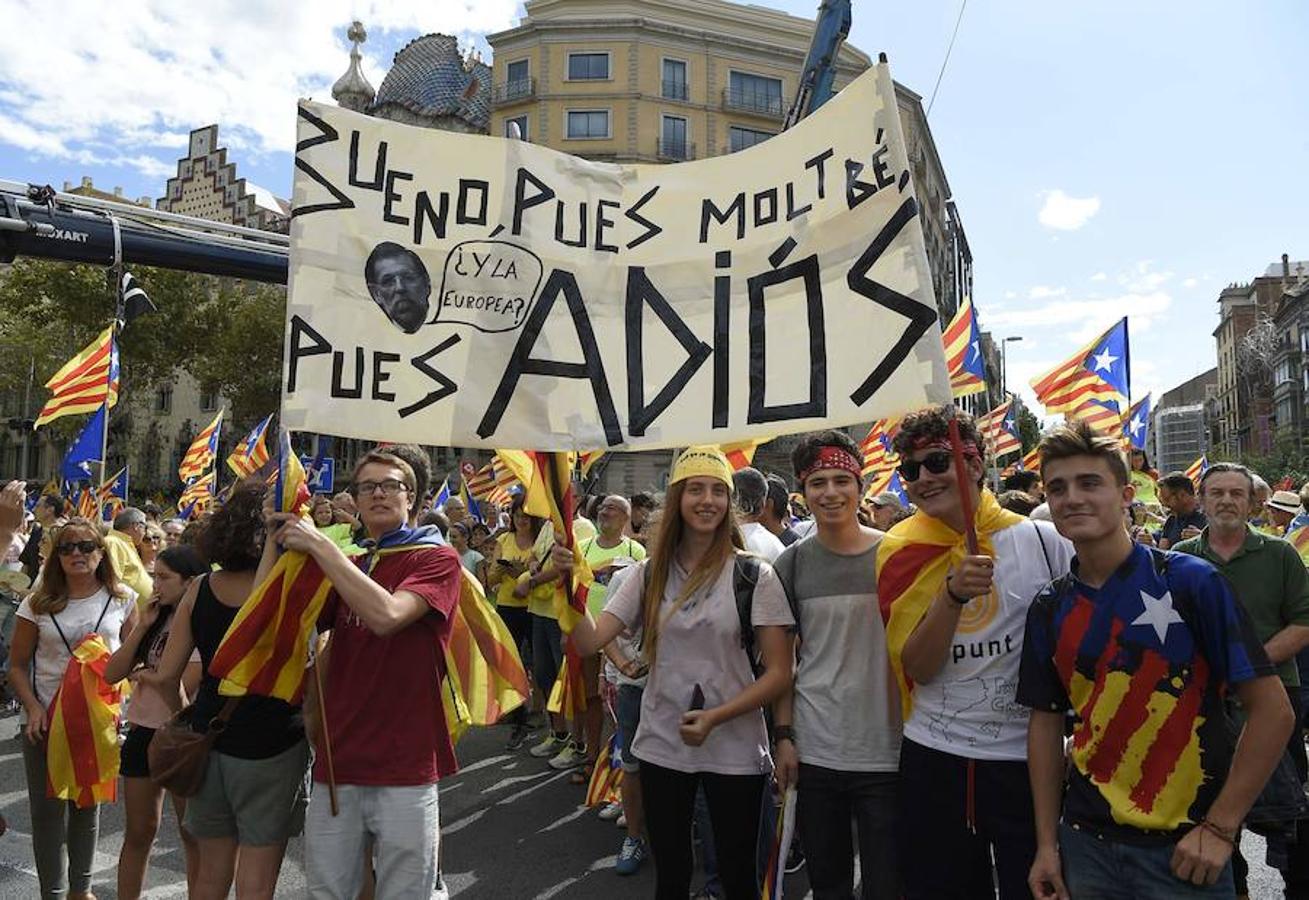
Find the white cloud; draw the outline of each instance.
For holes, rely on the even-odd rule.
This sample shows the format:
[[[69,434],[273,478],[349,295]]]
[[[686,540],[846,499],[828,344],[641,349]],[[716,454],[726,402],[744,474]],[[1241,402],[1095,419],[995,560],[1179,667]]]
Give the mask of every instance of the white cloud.
[[[1044,203],[1038,215],[1039,222],[1046,227],[1063,231],[1073,231],[1081,228],[1099,211],[1101,204],[1098,196],[1080,198],[1069,196],[1059,189],[1044,192]]]
[[[1004,297],[1006,299],[1016,299],[1019,295],[1014,291],[1010,290],[1005,292]]]
[[[1130,271],[1118,277],[1118,283],[1126,288],[1128,292],[1147,293],[1154,291],[1173,278],[1174,273],[1170,271],[1159,272],[1153,270],[1153,260],[1141,260]]]
[[[391,60],[378,58],[377,37],[385,32],[440,32],[458,34],[466,46],[476,36],[513,25],[517,0],[437,0],[420,4],[395,0],[320,0],[314,3],[248,2],[229,0],[180,5],[159,0],[119,4],[76,0],[60,3],[6,3],[6,30],[23,38],[9,42],[0,59],[0,141],[45,157],[83,161],[79,153],[93,146],[92,159],[110,158],[127,150],[123,162],[151,175],[158,171],[139,151],[155,151],[171,164],[190,129],[218,122],[226,144],[253,153],[291,151],[295,142],[295,103],[301,96],[330,101],[330,87],[349,64],[345,29],[353,18],[362,20],[374,38],[364,45],[365,72],[376,88]]]
[[[1061,337],[1074,344],[1085,343],[1124,315],[1129,316],[1129,327],[1133,333],[1148,331],[1155,320],[1166,315],[1172,304],[1172,295],[1159,291],[1148,293],[1127,293],[1110,298],[1065,300],[1055,304],[1019,310],[999,310],[988,317],[988,328],[1004,327],[1021,329],[1058,328]],[[1048,365],[1052,365],[1059,360],[1051,360]]]
[[[1189,289],[1198,286],[1199,280],[1194,277],[1189,277],[1182,282],[1182,286]]]
[[[1098,282],[1107,280],[1107,275],[1104,271],[1101,271],[1090,277],[1090,281],[1094,282]]]
[[[1062,296],[1067,293],[1067,289],[1063,287],[1051,287],[1043,285],[1036,285],[1030,289],[1028,295],[1029,299],[1037,300],[1042,299],[1049,299]]]

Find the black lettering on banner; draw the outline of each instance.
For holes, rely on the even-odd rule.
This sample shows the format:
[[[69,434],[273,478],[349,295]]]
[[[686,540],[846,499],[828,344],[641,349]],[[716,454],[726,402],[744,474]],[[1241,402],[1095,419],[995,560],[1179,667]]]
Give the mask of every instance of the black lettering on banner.
[[[430,351],[411,359],[411,365],[437,383],[439,387],[419,400],[398,410],[398,415],[403,419],[456,392],[458,386],[446,375],[427,364],[431,359],[460,342],[461,338],[459,334],[452,334]]]
[[[776,188],[770,188],[755,194],[753,199],[754,213],[753,223],[754,227],[774,223],[778,218],[778,193]],[[766,206],[767,212],[763,212]]]
[[[719,210],[712,199],[706,198],[702,200],[702,209],[700,231],[700,243],[706,243],[708,239],[709,222],[711,217],[719,224],[726,224],[729,218],[736,215],[736,239],[740,240],[744,237],[746,225],[745,192],[739,192],[726,210]]]
[[[563,200],[558,200],[557,204],[555,224],[555,240],[564,245],[572,247],[583,248],[587,246],[588,224],[587,203],[583,201],[579,203],[579,221],[578,236],[576,240],[571,240],[564,237],[564,216],[566,205]]]
[[[300,156],[303,152],[319,145],[335,142],[339,139],[339,133],[324,120],[308,111],[302,104],[297,109],[297,115],[319,130],[319,134],[297,142],[296,149],[295,167],[330,193],[336,202],[309,204],[293,208],[291,218],[320,212],[351,209],[355,208],[354,201],[320,172]]]
[[[415,245],[421,245],[424,233],[424,222],[429,223],[437,239],[444,239],[446,235],[446,228],[449,209],[449,194],[445,192],[438,193],[438,206],[434,210],[427,191],[420,191],[415,197],[414,240]]]
[[[716,275],[714,281],[714,316],[713,323],[714,361],[712,399],[712,428],[726,428],[729,423],[730,347],[729,325],[730,321],[730,295],[731,279],[729,273]],[[732,262],[731,251],[718,251],[715,256],[715,268],[722,270],[730,270]]]
[[[392,372],[384,370],[383,365],[387,363],[398,362],[402,357],[398,354],[381,351],[374,351],[372,365],[372,382],[371,399],[390,402],[396,400],[396,393],[382,390],[381,385],[390,379]]]
[[[456,211],[456,222],[460,225],[487,225],[489,185],[485,180],[460,178],[459,183],[459,190]],[[475,192],[479,195],[478,211],[474,215],[469,215],[469,196]]]
[[[830,148],[806,161],[804,165],[806,169],[815,169],[817,178],[817,198],[820,200],[825,199],[825,164],[827,160],[834,156],[834,150]]]
[[[359,169],[360,133],[357,129],[351,133],[348,163],[348,183],[353,187],[376,191],[381,191],[386,170],[386,162],[388,146],[387,141],[379,141],[376,155],[374,176],[372,181],[363,181],[358,178]]]
[[[916,343],[937,321],[936,308],[918,302],[870,279],[868,273],[898,235],[918,213],[915,199],[909,196],[886,223],[848,273],[847,282],[851,290],[910,320],[904,332],[885,357],[854,392],[849,397],[857,405],[863,405],[907,357]]]
[[[542,181],[524,168],[520,167],[517,172],[512,223],[512,233],[516,236],[521,234],[523,213],[530,208],[547,202],[556,196],[554,191]],[[529,183],[536,189],[536,193],[529,196],[526,190]]]
[[[645,266],[631,266],[628,270],[625,311],[628,388],[629,433],[634,436],[644,435],[646,430],[678,395],[712,352],[710,347],[694,335],[646,275]],[[644,309],[647,304],[687,354],[687,358],[649,404],[645,404],[643,337]]]
[[[608,445],[612,446],[623,442],[622,430],[618,420],[595,335],[574,274],[554,268],[547,280],[540,297],[524,325],[499,385],[477,429],[478,437],[487,438],[496,432],[519,381],[523,375],[540,375],[558,378],[585,379],[590,381]],[[559,294],[565,297],[583,355],[583,363],[570,363],[532,358],[531,351]]]
[[[412,181],[413,177],[412,173],[395,170],[386,172],[385,183],[383,213],[382,217],[385,222],[401,225],[410,225],[409,217],[399,215],[392,212],[393,204],[401,199],[401,195],[394,190],[395,181]]]
[[[332,351],[332,373],[330,394],[333,398],[346,399],[362,399],[365,362],[365,355],[363,347],[355,347],[355,383],[353,388],[347,388],[343,383],[345,352],[337,350]]]
[[[298,315],[292,315],[290,325],[289,351],[290,357],[289,361],[286,392],[292,395],[296,389],[299,362],[302,358],[329,353],[333,350],[330,342]],[[302,345],[301,340],[305,335],[313,342],[308,345]]]
[[[607,218],[605,214],[606,208],[617,209],[622,205],[613,200],[598,199],[597,204],[595,235],[595,250],[603,252],[617,253],[619,249],[617,245],[605,244],[605,228],[612,228],[615,224],[615,220]]]
[[[845,163],[846,177],[846,201],[849,209],[853,209],[876,193],[879,188],[875,185],[860,181],[858,177],[864,169],[864,165],[858,161],[847,159]]]
[[[628,243],[625,247],[630,250],[661,233],[663,228],[640,215],[640,210],[659,192],[660,186],[656,185],[624,212],[626,218],[644,227],[646,231]]]
[[[748,279],[749,312],[748,345],[749,397],[746,423],[754,424],[825,416],[827,409],[827,376],[823,302],[818,257],[814,254],[785,266]],[[768,407],[766,400],[767,367],[766,362],[766,288],[798,278],[803,281],[808,318],[809,401]]]
[[[871,161],[875,181],[879,189],[884,189],[896,183],[895,177],[890,174],[887,159],[889,152],[889,145],[882,145],[873,153]]]
[[[812,202],[801,207],[795,207],[794,182],[788,182],[786,185],[786,221],[791,221],[811,211],[813,207]]]

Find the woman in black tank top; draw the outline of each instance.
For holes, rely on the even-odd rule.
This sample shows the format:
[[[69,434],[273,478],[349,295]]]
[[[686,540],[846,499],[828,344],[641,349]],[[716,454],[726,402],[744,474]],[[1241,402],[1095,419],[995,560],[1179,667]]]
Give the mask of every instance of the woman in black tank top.
[[[210,754],[202,787],[187,803],[184,826],[198,840],[200,864],[191,896],[201,898],[227,897],[234,876],[242,895],[272,898],[288,838],[301,832],[307,796],[308,750],[300,707],[272,697],[242,696]],[[206,524],[197,541],[197,549],[221,570],[198,579],[182,602],[157,674],[167,685],[175,684],[192,652],[199,650],[204,672],[190,718],[192,728],[203,732],[228,702],[218,694],[219,680],[208,671],[223,636],[254,588],[264,540],[262,501],[266,486],[255,480],[241,484],[226,504]]]

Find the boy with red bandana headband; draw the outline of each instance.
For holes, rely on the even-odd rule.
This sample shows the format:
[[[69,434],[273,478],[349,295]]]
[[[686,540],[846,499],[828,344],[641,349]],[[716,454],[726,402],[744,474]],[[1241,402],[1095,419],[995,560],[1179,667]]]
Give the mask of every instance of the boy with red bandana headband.
[[[1030,897],[1026,879],[1036,847],[1032,817],[1025,805],[1030,795],[1026,758],[1027,711],[1015,702],[1025,618],[1031,601],[1048,582],[1066,573],[1072,550],[1047,523],[1030,521],[1000,508],[991,492],[983,489],[985,448],[973,418],[949,405],[919,411],[906,417],[893,440],[902,481],[918,512],[894,527],[882,541],[877,554],[879,603],[886,626],[890,661],[899,684],[904,718],[897,827],[905,898],[939,900],[992,895],[993,878],[998,881],[1001,900]],[[962,479],[956,475],[949,439],[950,419],[957,418],[966,470]],[[964,508],[972,509],[979,552],[970,555],[966,546]],[[966,508],[960,493],[961,480],[971,497]]]

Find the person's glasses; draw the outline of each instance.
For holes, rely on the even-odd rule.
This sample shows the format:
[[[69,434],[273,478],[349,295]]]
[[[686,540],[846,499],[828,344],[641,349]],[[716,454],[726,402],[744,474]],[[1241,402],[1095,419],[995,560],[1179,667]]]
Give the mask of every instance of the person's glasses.
[[[98,544],[93,541],[87,540],[86,541],[61,543],[56,548],[58,553],[65,556],[70,555],[74,552],[79,552],[85,555],[90,555],[98,549]]]
[[[926,468],[932,474],[942,474],[949,470],[953,460],[950,453],[943,451],[935,451],[930,453],[921,461],[907,459],[900,463],[898,470],[902,478],[908,482],[914,482],[918,480],[922,469]]]
[[[407,485],[403,482],[395,479],[387,479],[380,481],[360,481],[355,487],[355,496],[372,496],[380,489],[385,496],[392,497],[407,489]]]
[[[157,535],[148,535],[144,538],[144,542],[157,546],[162,542],[162,538]]]

